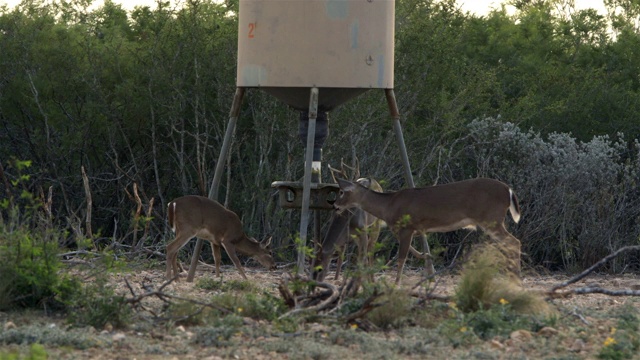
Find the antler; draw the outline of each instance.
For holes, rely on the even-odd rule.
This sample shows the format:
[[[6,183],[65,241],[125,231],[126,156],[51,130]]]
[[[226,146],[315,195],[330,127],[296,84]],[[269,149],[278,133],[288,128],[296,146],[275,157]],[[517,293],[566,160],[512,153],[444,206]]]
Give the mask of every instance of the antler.
[[[350,166],[345,163],[343,158],[341,158],[341,168],[339,169],[334,168],[328,165],[331,175],[335,183],[337,183],[337,178],[340,178],[352,181],[355,181],[360,178],[360,172],[359,159],[355,156],[355,166]],[[351,176],[347,175],[351,172]]]
[[[342,170],[331,167],[331,165],[328,165],[329,171],[330,169],[331,176],[334,182],[337,183],[337,178],[341,178],[344,179],[346,178],[346,174],[344,170],[344,166],[342,166]]]

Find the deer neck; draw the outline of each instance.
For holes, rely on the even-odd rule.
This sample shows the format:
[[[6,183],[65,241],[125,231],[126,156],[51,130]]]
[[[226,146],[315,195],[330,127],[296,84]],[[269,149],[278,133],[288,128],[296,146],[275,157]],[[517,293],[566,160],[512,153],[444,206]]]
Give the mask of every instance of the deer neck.
[[[393,194],[386,193],[382,193],[370,190],[367,190],[363,192],[361,197],[359,203],[360,208],[374,216],[387,222],[391,220],[389,214],[389,207],[391,204],[392,196]]]

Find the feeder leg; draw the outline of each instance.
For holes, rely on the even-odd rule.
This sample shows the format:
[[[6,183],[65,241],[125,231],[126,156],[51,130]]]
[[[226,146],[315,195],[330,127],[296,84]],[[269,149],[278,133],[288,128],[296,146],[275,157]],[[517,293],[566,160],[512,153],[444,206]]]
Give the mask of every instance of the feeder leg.
[[[309,217],[310,195],[313,155],[318,105],[319,89],[314,87],[310,93],[309,120],[306,146],[305,157],[305,164],[303,184],[303,193],[301,214],[300,237],[298,249],[297,275],[301,275],[306,272],[306,248]]]
[[[410,188],[414,188],[415,187],[408,156],[400,121],[400,116],[395,96],[393,89],[385,89],[385,93],[391,116],[394,123],[394,129],[400,150],[402,162],[403,162],[405,173],[405,180]],[[429,254],[425,260],[425,270],[428,275],[433,275],[435,271],[432,260],[430,256],[430,250],[426,236],[423,233],[421,236],[425,253]]]
[[[217,201],[219,187],[224,170],[224,166],[227,160],[232,139],[239,114],[242,101],[244,94],[244,88],[238,87],[235,94],[230,112],[230,116],[223,143],[216,167],[214,176],[208,196],[211,199]],[[192,282],[194,278],[197,265],[200,254],[203,244],[203,239],[197,238],[196,247],[195,245],[187,278],[187,282]]]

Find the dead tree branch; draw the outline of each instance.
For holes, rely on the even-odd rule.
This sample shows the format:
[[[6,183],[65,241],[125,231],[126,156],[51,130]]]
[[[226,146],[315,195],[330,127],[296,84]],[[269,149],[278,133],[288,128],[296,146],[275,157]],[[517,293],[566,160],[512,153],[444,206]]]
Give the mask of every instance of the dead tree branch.
[[[628,246],[621,248],[602,259],[578,275],[554,287],[550,290],[550,294],[560,289],[568,286],[577,282],[581,280],[609,261],[615,258],[621,254],[625,252],[632,251],[640,251],[640,245],[636,246]]]
[[[133,187],[133,192],[136,204],[136,209],[134,217],[133,226],[134,226],[133,231],[133,239],[132,244],[133,246],[137,245],[139,221],[141,212],[142,212],[142,202],[139,196],[137,183],[134,182]]]

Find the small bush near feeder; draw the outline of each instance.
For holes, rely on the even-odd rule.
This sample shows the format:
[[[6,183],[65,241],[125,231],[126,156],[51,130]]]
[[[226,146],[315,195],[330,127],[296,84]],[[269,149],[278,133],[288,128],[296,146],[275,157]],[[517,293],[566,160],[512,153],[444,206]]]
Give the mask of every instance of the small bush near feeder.
[[[366,318],[379,328],[383,329],[400,328],[408,324],[415,316],[416,311],[414,308],[415,301],[409,293],[403,289],[393,288],[389,286],[385,286],[384,293],[375,300],[375,304],[380,304],[367,314]]]
[[[497,247],[493,245],[486,245],[476,249],[470,260],[465,267],[455,293],[455,299],[458,310],[465,312],[471,312],[489,308],[495,305],[509,304],[511,309],[517,313],[538,314],[547,314],[551,311],[549,306],[539,294],[527,291],[520,286],[519,280],[512,275],[503,273],[507,260]]]

